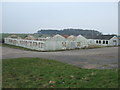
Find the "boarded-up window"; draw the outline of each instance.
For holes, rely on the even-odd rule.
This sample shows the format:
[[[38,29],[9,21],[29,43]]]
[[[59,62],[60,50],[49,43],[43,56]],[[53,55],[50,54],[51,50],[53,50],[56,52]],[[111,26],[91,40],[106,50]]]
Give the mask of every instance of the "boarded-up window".
[[[37,42],[32,43],[35,45],[33,46],[37,46]]]
[[[66,47],[66,42],[62,42],[62,46],[65,47]]]
[[[26,44],[27,46],[27,42],[26,40]]]
[[[113,40],[113,42],[118,42],[115,40]]]
[[[39,48],[41,48],[41,43],[39,42],[38,46],[39,44]]]
[[[33,42],[33,46],[35,46],[35,42]]]
[[[43,43],[41,43],[41,48],[43,48]]]
[[[66,42],[64,42],[64,46],[66,47]]]
[[[77,46],[79,47],[80,46],[80,42],[77,42]]]
[[[30,42],[30,46],[32,46],[32,42]]]

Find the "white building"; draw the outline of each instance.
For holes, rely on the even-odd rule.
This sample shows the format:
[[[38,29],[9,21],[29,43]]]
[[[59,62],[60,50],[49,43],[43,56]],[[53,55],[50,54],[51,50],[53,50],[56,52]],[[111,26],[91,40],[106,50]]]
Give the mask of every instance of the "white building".
[[[82,36],[83,35],[78,35],[76,38],[77,48],[81,48],[88,47],[88,43],[89,43],[88,39]]]
[[[89,39],[91,38],[87,39],[84,37],[80,35],[76,36],[74,36],[72,35],[66,38],[62,36],[57,34],[58,35],[52,36],[54,37],[41,38],[37,38],[37,39],[31,36],[28,37],[24,39],[18,38],[9,37],[4,39],[6,44],[14,45],[23,47],[28,48],[34,50],[44,51],[57,50],[61,50],[72,49],[81,48],[88,47],[90,45],[95,45],[99,46],[97,45],[106,46],[117,46],[118,44],[118,40],[117,36],[109,35],[102,35],[98,37],[95,37],[91,39]]]
[[[54,36],[45,41],[45,50],[62,50],[66,49],[66,39],[62,36],[57,34],[57,35]]]
[[[33,39],[33,38],[30,40],[29,41],[27,37],[27,39],[23,39],[13,38],[9,37],[4,39],[6,44],[14,45],[23,47],[35,50],[45,51],[52,50],[61,50],[66,49],[66,40],[63,36],[59,35],[56,35],[50,38],[43,38]]]
[[[97,45],[100,46],[98,45],[103,46],[118,46],[118,37],[114,35],[102,35],[100,36],[99,36],[91,38],[88,39],[89,43],[89,45]]]
[[[70,35],[70,36],[66,38],[67,42],[67,49],[75,49],[76,47],[76,36]]]

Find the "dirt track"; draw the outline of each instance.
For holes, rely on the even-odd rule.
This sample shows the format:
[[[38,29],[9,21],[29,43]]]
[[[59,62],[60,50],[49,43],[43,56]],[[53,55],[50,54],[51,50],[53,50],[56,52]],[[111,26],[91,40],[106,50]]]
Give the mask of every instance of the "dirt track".
[[[2,49],[2,58],[4,59],[11,58],[28,57],[37,57],[51,59],[57,60],[62,62],[78,66],[84,68],[95,68],[104,69],[117,68],[118,66],[118,47],[111,47],[103,48],[91,49],[87,49],[75,50],[67,51],[51,52],[39,52],[31,51],[27,51],[16,49],[6,47],[2,47],[2,48],[0,46],[0,50]]]

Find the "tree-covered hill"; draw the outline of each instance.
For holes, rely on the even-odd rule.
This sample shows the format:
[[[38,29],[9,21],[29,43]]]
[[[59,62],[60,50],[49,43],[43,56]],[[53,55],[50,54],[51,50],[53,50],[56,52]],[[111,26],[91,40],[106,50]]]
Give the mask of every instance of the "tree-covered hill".
[[[36,33],[42,34],[51,35],[59,34],[62,35],[73,35],[78,36],[76,35],[81,35],[89,37],[94,36],[102,35],[102,33],[98,31],[94,30],[90,30],[76,29],[69,29],[57,30],[53,30],[51,29],[43,30],[44,29],[40,30]]]

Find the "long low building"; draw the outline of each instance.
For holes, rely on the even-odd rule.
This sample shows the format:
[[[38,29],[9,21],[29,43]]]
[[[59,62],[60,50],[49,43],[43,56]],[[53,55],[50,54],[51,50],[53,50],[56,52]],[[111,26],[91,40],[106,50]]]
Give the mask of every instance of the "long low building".
[[[72,36],[70,36],[66,38],[63,36],[56,34],[58,35],[56,35],[52,37],[43,38],[39,38],[35,39],[35,38],[31,36],[27,37],[24,39],[18,38],[14,38],[8,37],[4,39],[5,43],[7,44],[19,46],[35,50],[45,51],[54,50],[61,50],[72,49],[86,47],[88,46],[88,40],[82,36],[80,35],[76,37],[71,35]]]
[[[99,46],[97,45],[102,46],[118,46],[119,45],[119,41],[117,36],[115,35],[103,35],[99,36],[90,38],[86,38],[89,40],[89,45],[96,45]]]
[[[64,50],[69,49],[84,48],[89,46],[90,45],[99,45],[114,46],[118,45],[118,38],[115,36],[109,36],[109,39],[108,36],[102,36],[102,38],[98,37],[100,38],[88,39],[86,38],[81,35],[75,36],[72,35],[67,37],[62,36],[57,34],[58,35],[56,35],[52,37],[41,38],[37,38],[37,39],[30,35],[27,37],[23,39],[19,37],[20,38],[16,37],[8,37],[4,39],[5,43],[8,44],[12,45],[19,46],[27,48],[34,50],[44,51],[55,50]]]

